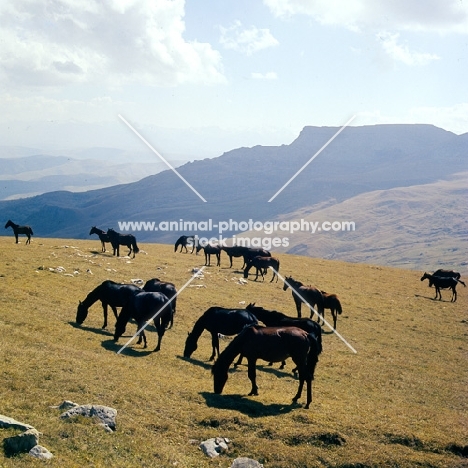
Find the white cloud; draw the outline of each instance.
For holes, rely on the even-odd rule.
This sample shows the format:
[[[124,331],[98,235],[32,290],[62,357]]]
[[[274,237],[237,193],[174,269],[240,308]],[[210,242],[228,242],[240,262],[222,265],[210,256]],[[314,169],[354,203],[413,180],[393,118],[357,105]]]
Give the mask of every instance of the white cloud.
[[[381,43],[384,50],[393,60],[402,62],[409,66],[418,65],[425,65],[434,60],[441,58],[433,54],[410,51],[407,45],[398,44],[399,34],[392,34],[385,32],[377,34],[377,36]]]
[[[252,79],[259,80],[277,80],[278,78],[276,72],[269,72],[262,74],[263,73],[253,72],[251,75]]]
[[[225,82],[220,53],[212,48],[209,43],[188,42],[183,38],[184,28],[184,0],[116,0],[112,1],[58,0],[51,2],[37,2],[26,0],[4,0],[0,6],[0,82],[11,85],[48,86],[81,83],[120,85],[128,83],[139,83],[157,86],[171,86],[183,83],[214,83]]]
[[[237,51],[247,55],[251,55],[261,50],[276,46],[280,43],[276,40],[268,29],[259,29],[253,26],[249,28],[243,28],[240,21],[236,21],[233,25],[227,28],[221,27],[220,28],[221,33],[220,42],[225,48]]]
[[[468,34],[468,2],[459,0],[321,0],[263,0],[264,4],[278,17],[285,17],[298,14],[310,16],[322,24],[343,26],[353,30],[398,30],[427,31],[443,33],[453,33]]]

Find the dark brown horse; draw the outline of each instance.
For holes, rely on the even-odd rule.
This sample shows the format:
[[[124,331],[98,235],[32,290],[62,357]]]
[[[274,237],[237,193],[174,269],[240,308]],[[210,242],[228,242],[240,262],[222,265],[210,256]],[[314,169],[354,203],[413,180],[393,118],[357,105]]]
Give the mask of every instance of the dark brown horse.
[[[90,292],[82,302],[80,301],[77,309],[76,322],[80,325],[84,322],[88,314],[88,309],[96,302],[100,300],[103,308],[104,322],[102,328],[103,329],[107,328],[108,306],[110,306],[116,319],[118,318],[117,307],[123,307],[129,299],[134,294],[141,291],[137,286],[129,284],[122,284],[114,282],[110,280],[106,280]]]
[[[298,368],[299,384],[297,392],[293,399],[294,404],[301,396],[304,383],[307,382],[307,399],[305,409],[309,408],[312,398],[312,382],[316,365],[318,361],[319,349],[316,338],[302,329],[295,327],[248,327],[236,337],[232,341],[220,355],[212,369],[214,384],[214,390],[215,394],[221,394],[228,378],[228,370],[231,364],[239,354],[246,357],[248,361],[248,376],[251,382],[251,390],[249,395],[258,395],[258,387],[256,383],[256,361],[260,359],[270,362],[282,362],[290,356]]]
[[[220,246],[216,246],[210,245],[209,244],[204,247],[200,246],[202,245],[197,245],[196,250],[197,255],[199,251],[203,249],[205,256],[205,266],[210,266],[211,259],[211,255],[215,255],[217,259],[217,266],[220,266],[221,247]]]
[[[15,223],[14,223],[10,220],[9,219],[5,225],[5,229],[9,228],[7,227],[12,227],[16,241],[17,245],[18,243],[18,236],[19,234],[23,234],[27,236],[27,240],[25,244],[30,244],[31,238],[33,234],[32,228],[29,226],[21,226]]]
[[[455,302],[457,298],[456,286],[459,283],[466,287],[466,284],[462,281],[453,277],[443,277],[427,274],[429,273],[425,273],[421,278],[421,282],[422,281],[427,278],[429,282],[429,286],[435,286],[436,294],[434,300],[438,298],[442,301],[441,289],[452,289],[452,295],[451,302]]]
[[[292,294],[296,307],[298,317],[301,317],[301,306],[303,302],[311,308],[310,318],[313,318],[314,312],[314,307],[317,307],[317,311],[319,315],[318,320],[319,322],[321,314],[323,317],[324,310],[323,297],[321,291],[312,286],[305,286],[299,281],[294,280],[291,276],[285,278],[285,283],[283,289],[285,292],[289,286],[292,290]]]
[[[181,254],[183,248],[185,248],[185,253],[188,253],[187,245],[193,247],[191,252],[192,254],[195,248],[195,236],[193,236],[181,235],[177,240],[174,247],[174,251],[175,253],[180,245],[180,252]]]
[[[126,245],[129,249],[128,255],[129,257],[133,250],[133,258],[135,258],[135,254],[139,252],[139,248],[138,248],[135,236],[130,234],[123,234],[119,233],[112,229],[108,229],[107,234],[109,236],[110,242],[113,248],[113,255],[119,256],[119,249],[120,245]]]
[[[261,276],[264,281],[264,272],[267,268],[271,267],[273,271],[273,275],[270,281],[271,283],[276,276],[276,282],[278,281],[278,277],[277,273],[279,272],[280,262],[278,258],[272,257],[264,257],[258,256],[248,260],[247,265],[244,271],[244,278],[248,278],[248,273],[251,268],[254,267],[256,268],[256,273],[255,282],[257,279],[260,272]]]
[[[157,278],[155,278],[147,281],[142,289],[148,292],[158,292],[164,294],[168,299],[172,298],[171,303],[173,314],[174,317],[176,311],[177,289],[173,283],[169,282],[162,281]],[[172,328],[173,324],[173,318],[172,316],[169,328]]]
[[[259,324],[256,318],[251,312],[244,309],[230,309],[214,306],[205,311],[202,315],[196,322],[192,330],[188,335],[183,353],[184,357],[190,357],[197,348],[197,341],[205,329],[211,333],[212,341],[212,354],[209,359],[210,361],[220,354],[219,349],[219,334],[230,336],[239,334],[245,327]]]
[[[171,320],[173,314],[171,304],[168,299],[164,294],[155,292],[139,292],[134,294],[122,309],[117,319],[114,337],[114,341],[117,342],[119,338],[125,331],[128,321],[132,318],[136,321],[138,330],[141,330],[138,344],[144,341],[144,348],[148,347],[145,333],[143,328],[148,320],[153,320],[158,336],[158,340],[155,352],[160,350],[162,338]]]
[[[303,329],[307,332],[312,334],[316,337],[319,353],[322,351],[322,331],[320,325],[309,318],[299,318],[287,316],[281,312],[274,310],[269,310],[251,303],[245,308],[250,312],[260,321],[265,325],[269,327],[274,327],[291,326]],[[280,370],[284,368],[285,363],[283,362],[280,367]],[[297,372],[297,368],[292,371]]]
[[[342,313],[342,307],[339,299],[336,294],[330,294],[324,291],[321,291],[323,297],[324,305],[324,312],[322,316],[323,320],[323,323],[325,323],[324,317],[325,309],[329,309],[331,312],[333,318],[334,328],[336,331],[337,315]],[[320,321],[320,316],[319,319]]]
[[[96,234],[97,234],[99,238],[101,241],[101,252],[106,252],[105,242],[110,243],[110,239],[108,235],[105,231],[93,226],[90,231],[89,235]]]

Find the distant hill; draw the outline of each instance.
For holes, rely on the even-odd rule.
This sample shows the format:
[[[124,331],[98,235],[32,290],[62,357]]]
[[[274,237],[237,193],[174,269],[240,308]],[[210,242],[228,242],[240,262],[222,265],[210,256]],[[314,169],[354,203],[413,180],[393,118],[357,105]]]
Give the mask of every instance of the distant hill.
[[[138,181],[83,193],[53,192],[23,200],[0,202],[0,209],[4,218],[31,224],[38,236],[87,238],[90,226],[118,228],[118,221],[177,221],[181,219],[193,221],[212,219],[216,222],[223,220],[273,220],[301,209],[315,210],[336,205],[361,194],[432,183],[468,169],[468,134],[458,136],[452,133],[430,125],[378,125],[358,127],[348,127],[269,204],[268,200],[339,130],[332,127],[305,127],[296,140],[289,145],[270,147],[258,146],[233,150],[217,158],[190,162],[178,168],[179,173],[208,201],[204,203],[171,171],[165,171]],[[135,234],[143,241],[173,242],[182,232],[141,231]],[[432,216],[439,212],[435,206],[425,215]],[[198,232],[206,237],[218,233]],[[384,240],[376,237],[374,241],[379,243]]]
[[[318,223],[316,232],[296,232],[292,234],[278,230],[270,236],[288,237],[288,246],[275,249],[280,252],[330,259],[337,259],[353,262],[376,264],[415,269],[425,269],[434,270],[440,267],[455,269],[468,275],[468,173],[463,173],[450,179],[429,184],[369,192],[358,195],[342,202],[322,209],[305,208],[278,218],[282,221],[297,221],[302,219]],[[319,231],[322,222],[351,221],[355,223],[355,231],[348,231],[346,225],[344,231]],[[254,232],[243,234],[253,238],[259,234]]]
[[[144,156],[110,148],[93,148],[71,152],[76,157],[41,154],[32,148],[10,147],[0,147],[0,199],[4,200],[28,197],[57,190],[84,191],[137,181],[149,175],[158,173],[168,168],[166,164],[159,160],[156,155]],[[177,168],[183,161],[171,158],[171,163]]]

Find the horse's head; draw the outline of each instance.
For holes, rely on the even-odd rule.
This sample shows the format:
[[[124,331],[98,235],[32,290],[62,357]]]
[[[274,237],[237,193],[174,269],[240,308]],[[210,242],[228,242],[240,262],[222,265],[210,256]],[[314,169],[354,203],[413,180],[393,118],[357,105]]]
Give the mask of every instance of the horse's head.
[[[197,244],[196,249],[196,254],[200,253],[199,252],[203,247],[199,244]]]
[[[80,300],[77,310],[76,319],[76,323],[80,325],[83,323],[86,318],[88,314],[88,309]]]
[[[250,303],[246,306],[246,310],[251,311],[255,308],[255,303]]]
[[[12,225],[12,221],[10,220],[9,219],[5,225],[5,229],[6,229]]]
[[[222,366],[219,359],[215,363],[212,368],[212,372],[214,383],[214,393],[221,394],[228,378],[228,366]]]
[[[293,279],[290,275],[289,277],[286,277],[284,282],[283,291],[285,291],[289,288],[292,283]]]
[[[192,337],[194,336],[189,333],[187,337],[184,350],[183,355],[186,358],[190,358],[190,357],[197,348],[197,340]]]
[[[96,232],[96,228],[97,227],[93,226],[90,231],[89,234],[90,235],[94,234]]]

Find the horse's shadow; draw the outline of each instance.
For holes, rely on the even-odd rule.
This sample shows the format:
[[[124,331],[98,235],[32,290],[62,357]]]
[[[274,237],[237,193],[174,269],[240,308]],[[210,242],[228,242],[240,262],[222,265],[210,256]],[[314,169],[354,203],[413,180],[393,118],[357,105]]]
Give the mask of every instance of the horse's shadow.
[[[120,353],[125,356],[136,357],[144,357],[153,354],[153,350],[148,349],[127,347]],[[110,340],[106,340],[102,341],[101,346],[105,349],[109,351],[115,352],[117,354],[120,349],[125,345],[121,343],[117,343],[112,339]]]
[[[203,361],[191,358],[192,357],[188,358],[183,356],[177,356],[178,359],[185,361],[203,368],[210,371],[213,365],[214,361]]]
[[[99,335],[112,336],[113,334],[109,330],[100,328],[90,327],[80,324],[82,325],[75,323],[77,322],[69,321],[69,326],[70,324],[73,328],[91,332]]]
[[[430,297],[418,294],[415,294],[415,297],[426,299],[432,301],[447,302],[451,302],[450,300],[446,300],[442,299],[440,300],[433,297]]]
[[[292,403],[288,405],[280,404],[265,404],[260,401],[257,401],[250,398],[246,398],[242,395],[237,394],[231,395],[220,395],[208,392],[200,392],[200,395],[205,399],[207,406],[211,408],[235,410],[251,417],[260,417],[275,416],[288,413],[297,408],[299,408],[303,405],[296,403]]]

